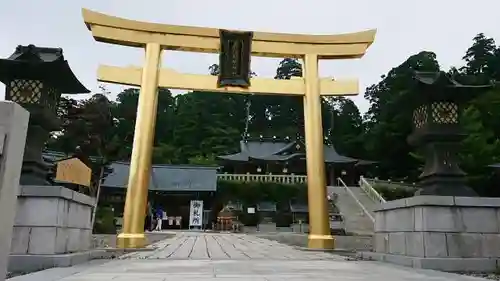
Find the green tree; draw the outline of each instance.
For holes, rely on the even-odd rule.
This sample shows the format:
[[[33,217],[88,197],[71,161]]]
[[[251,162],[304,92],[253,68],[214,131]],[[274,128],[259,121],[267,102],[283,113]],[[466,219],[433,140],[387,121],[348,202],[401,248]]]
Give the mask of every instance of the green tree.
[[[364,124],[359,110],[352,100],[344,97],[331,98],[333,103],[330,110],[326,111],[327,117],[330,116],[331,129],[325,128],[326,133],[325,133],[334,145],[338,152],[351,157],[363,158],[366,154],[363,147],[364,137]]]
[[[406,140],[408,136],[412,131],[412,115],[414,104],[410,102],[415,93],[412,87],[414,83],[413,76],[415,71],[438,71],[440,67],[433,52],[421,52],[412,56],[400,65],[392,69],[378,84],[370,86],[365,93],[365,98],[369,100],[371,105],[365,117],[367,129],[364,140],[368,158],[379,161],[379,166],[378,176],[382,178],[415,180],[417,174],[418,161],[410,153],[415,149],[409,146]]]
[[[500,140],[494,136],[494,134],[484,126],[481,120],[481,114],[479,110],[472,105],[465,110],[462,119],[463,127],[467,137],[462,141],[462,145],[460,151],[461,167],[467,172],[470,183],[480,194],[484,194],[487,192],[484,188],[491,172],[491,168],[486,167],[493,163],[500,161]]]

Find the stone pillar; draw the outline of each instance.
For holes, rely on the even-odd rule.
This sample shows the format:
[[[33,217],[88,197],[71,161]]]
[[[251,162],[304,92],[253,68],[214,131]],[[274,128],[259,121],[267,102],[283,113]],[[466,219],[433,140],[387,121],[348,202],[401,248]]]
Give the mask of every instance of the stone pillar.
[[[13,225],[16,209],[17,196],[19,192],[19,182],[25,143],[29,118],[29,113],[19,105],[12,102],[0,101],[0,215],[0,223],[2,227],[0,227],[0,280],[5,280],[6,272],[10,250]]]

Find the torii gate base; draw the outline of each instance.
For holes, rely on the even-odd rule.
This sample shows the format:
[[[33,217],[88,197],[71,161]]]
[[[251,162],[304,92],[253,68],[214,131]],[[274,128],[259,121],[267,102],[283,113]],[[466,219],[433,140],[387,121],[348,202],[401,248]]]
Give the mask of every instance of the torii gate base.
[[[318,59],[342,59],[361,58],[374,40],[375,30],[349,34],[335,35],[308,35],[263,33],[253,32],[251,52],[254,55],[272,57],[294,57],[303,59],[305,77],[289,80],[279,80],[260,78],[252,78],[249,88],[227,87],[217,87],[217,77],[206,75],[181,74],[169,69],[160,69],[161,50],[174,50],[215,53],[220,51],[219,29],[178,26],[140,22],[113,17],[83,9],[84,21],[97,41],[135,47],[145,48],[146,54],[144,68],[125,68],[101,66],[98,71],[98,80],[102,81],[141,87],[138,105],[126,200],[125,204],[123,232],[118,235],[118,246],[124,248],[139,248],[145,246],[144,221],[150,175],[152,153],[158,98],[158,87],[197,90],[212,92],[227,92],[303,96],[305,125],[308,196],[310,231],[308,238],[308,247],[314,249],[334,249],[334,237],[330,234],[327,204],[321,109],[321,95],[358,95],[358,81],[335,81],[331,79],[319,79],[318,74]]]

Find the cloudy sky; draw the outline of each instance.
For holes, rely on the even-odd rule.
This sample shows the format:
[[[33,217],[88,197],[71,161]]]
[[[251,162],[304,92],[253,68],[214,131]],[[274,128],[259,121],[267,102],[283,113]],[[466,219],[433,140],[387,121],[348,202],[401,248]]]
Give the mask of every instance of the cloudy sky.
[[[500,18],[498,14],[500,3],[496,0],[476,0],[473,6],[467,0],[421,0],[417,1],[373,0],[257,0],[247,1],[213,0],[209,1],[195,0],[71,0],[0,0],[0,23],[1,29],[0,56],[8,57],[17,45],[33,44],[41,46],[64,48],[64,54],[76,74],[88,88],[94,91],[97,89],[96,70],[99,63],[120,66],[141,65],[143,52],[139,49],[96,43],[83,23],[81,12],[83,7],[108,14],[137,20],[173,24],[275,32],[328,34],[353,32],[374,28],[378,29],[376,40],[362,60],[325,61],[320,64],[320,75],[333,76],[338,79],[356,77],[360,79],[361,89],[379,81],[380,76],[399,64],[409,56],[423,50],[435,51],[443,68],[461,64],[461,58],[476,34],[481,32],[500,41]],[[217,62],[217,55],[170,52],[163,55],[163,65],[185,72],[205,74],[209,65]],[[273,77],[279,59],[256,58],[252,60],[252,69],[263,77]],[[362,92],[354,100],[363,112],[370,106],[363,98]],[[119,92],[121,86],[109,86],[114,93]],[[3,99],[3,84],[0,88],[0,99]]]

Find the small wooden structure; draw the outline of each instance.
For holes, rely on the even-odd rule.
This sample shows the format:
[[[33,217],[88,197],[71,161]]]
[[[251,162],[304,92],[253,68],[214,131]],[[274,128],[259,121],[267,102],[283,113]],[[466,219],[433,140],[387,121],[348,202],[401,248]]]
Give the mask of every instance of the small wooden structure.
[[[224,231],[229,231],[238,232],[241,230],[241,226],[242,226],[238,219],[238,217],[236,213],[236,210],[234,209],[232,204],[228,204],[220,211],[217,217],[217,222],[215,226],[214,227],[215,230]]]

